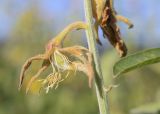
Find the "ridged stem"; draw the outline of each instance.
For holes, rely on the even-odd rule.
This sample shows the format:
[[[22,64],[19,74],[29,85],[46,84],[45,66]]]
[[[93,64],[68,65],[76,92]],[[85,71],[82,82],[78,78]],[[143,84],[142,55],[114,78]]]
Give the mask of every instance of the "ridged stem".
[[[91,0],[84,0],[85,17],[86,21],[88,25],[88,29],[86,31],[87,38],[89,49],[93,54],[95,70],[95,85],[96,89],[97,97],[99,108],[100,114],[109,114],[109,108],[107,96],[103,88],[104,88],[104,84],[102,83],[104,83],[101,69],[99,59],[99,55],[96,45],[96,33],[93,20],[92,9]]]

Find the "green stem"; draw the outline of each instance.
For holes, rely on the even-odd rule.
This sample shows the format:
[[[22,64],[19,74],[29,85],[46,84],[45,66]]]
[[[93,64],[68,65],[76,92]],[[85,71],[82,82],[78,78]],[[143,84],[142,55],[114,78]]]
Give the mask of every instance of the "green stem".
[[[108,102],[106,93],[105,93],[103,88],[104,86],[103,82],[103,78],[101,69],[99,59],[99,55],[98,51],[96,47],[96,36],[95,38],[96,33],[93,21],[92,9],[91,0],[84,0],[85,13],[85,17],[88,25],[88,30],[87,28],[86,32],[88,43],[89,49],[93,54],[95,69],[95,83],[97,96],[98,102],[100,113],[101,114],[109,114]]]

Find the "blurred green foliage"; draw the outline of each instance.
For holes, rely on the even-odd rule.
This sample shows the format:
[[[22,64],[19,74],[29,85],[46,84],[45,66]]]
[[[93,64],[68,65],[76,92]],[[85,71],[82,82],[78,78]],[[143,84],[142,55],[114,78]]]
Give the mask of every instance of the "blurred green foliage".
[[[27,58],[44,51],[44,47],[48,40],[55,35],[54,31],[51,25],[45,23],[38,15],[35,9],[32,9],[27,11],[21,15],[15,26],[9,39],[5,41],[3,45],[0,46],[0,114],[98,114],[98,106],[96,98],[96,94],[94,90],[94,86],[91,90],[88,86],[87,77],[80,73],[76,76],[72,76],[60,85],[58,89],[50,91],[48,94],[42,93],[40,95],[34,94],[25,95],[24,91],[19,92],[17,88],[18,84],[20,70],[21,66]],[[112,79],[112,69],[114,64],[117,60],[119,58],[114,50],[110,49],[110,50],[105,51],[101,58],[103,74],[104,73],[106,86],[114,82],[116,84],[120,84],[119,87],[113,89],[108,95],[109,95],[111,114],[129,114],[130,110],[141,105],[154,102],[160,102],[160,75],[159,64],[152,65],[126,74],[120,78],[116,79]],[[73,33],[68,36],[74,39],[67,39],[66,45],[70,45],[75,43],[77,40],[77,44],[81,44],[83,40],[80,40],[81,34]],[[38,68],[35,66],[42,63],[34,63],[33,67],[27,73],[27,77],[31,76],[35,73]],[[132,52],[137,50],[134,44],[128,46]]]
[[[133,71],[129,73],[123,75],[118,78],[113,80],[113,76],[112,70],[113,68],[114,63],[116,62],[118,58],[113,51],[105,53],[102,59],[102,63],[103,73],[106,77],[105,79],[106,83],[111,83],[111,82],[107,80],[112,80],[114,83],[119,85],[119,87],[113,89],[109,94],[110,104],[111,110],[111,114],[128,114],[132,108],[138,107],[144,104],[155,102],[160,102],[159,94],[160,88],[160,78],[159,64],[157,64],[145,67],[138,70]]]

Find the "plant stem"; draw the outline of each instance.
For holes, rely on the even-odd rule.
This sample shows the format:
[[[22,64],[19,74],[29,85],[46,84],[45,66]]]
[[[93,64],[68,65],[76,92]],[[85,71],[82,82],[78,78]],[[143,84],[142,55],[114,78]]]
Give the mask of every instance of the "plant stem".
[[[101,69],[99,59],[99,55],[98,51],[96,47],[96,39],[95,37],[96,33],[93,21],[92,9],[91,0],[84,0],[85,15],[86,21],[88,25],[88,29],[86,31],[87,38],[89,49],[93,54],[95,69],[95,84],[97,96],[98,102],[100,113],[101,114],[109,114],[108,102],[106,93],[105,93],[103,88],[104,86],[103,78]]]

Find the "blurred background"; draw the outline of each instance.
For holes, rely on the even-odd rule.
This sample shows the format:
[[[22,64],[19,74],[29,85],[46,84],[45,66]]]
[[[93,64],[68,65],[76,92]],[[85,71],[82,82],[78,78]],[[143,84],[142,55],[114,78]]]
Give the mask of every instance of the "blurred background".
[[[21,67],[27,58],[40,53],[43,53],[45,44],[53,37],[61,31],[64,27],[73,22],[79,20],[84,20],[84,15],[83,0],[0,0],[0,114],[98,114],[98,106],[96,98],[95,88],[89,89],[87,82],[87,78],[85,75],[81,76],[81,75],[71,76],[55,90],[51,90],[48,94],[42,93],[39,96],[33,88],[29,95],[25,95],[25,83],[21,92],[19,92],[17,88],[18,84],[20,71]],[[160,64],[155,64],[130,72],[113,81],[115,84],[119,84],[119,87],[115,88],[108,94],[110,106],[111,114],[157,114],[160,109]],[[129,18],[134,24],[134,29],[128,30],[126,25],[120,22],[118,23],[121,29],[121,33],[128,47],[129,53],[130,54],[147,48],[160,47],[160,21],[159,23],[160,18],[159,14],[160,10],[160,0],[115,0],[115,7],[118,13]],[[101,39],[103,43],[103,46],[98,46],[99,52],[100,50],[101,63],[106,86],[113,82],[112,68],[114,64],[119,58],[115,50],[101,35]],[[79,32],[73,32],[69,34],[64,46],[79,45],[87,46],[84,30]],[[28,71],[26,76],[32,76],[37,70],[37,63],[35,63],[32,68]],[[101,30],[99,30],[101,34]]]

